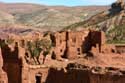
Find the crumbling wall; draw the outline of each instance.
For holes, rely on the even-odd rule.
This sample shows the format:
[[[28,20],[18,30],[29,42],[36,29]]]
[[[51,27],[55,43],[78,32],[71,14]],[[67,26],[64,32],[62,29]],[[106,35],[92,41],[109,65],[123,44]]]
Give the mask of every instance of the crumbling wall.
[[[18,52],[19,52],[17,43],[15,43],[15,45],[12,50],[11,46],[10,48],[8,44],[6,44],[4,40],[0,40],[1,45],[2,43],[1,48],[1,54],[0,55],[1,55],[3,60],[2,63],[2,72],[3,70],[5,74],[6,72],[6,78],[3,79],[5,79],[9,82],[7,83],[21,83],[21,61],[18,57]]]
[[[1,47],[0,50],[0,83],[8,83],[7,75],[5,71],[3,69],[3,59],[1,53],[2,55],[1,51]]]
[[[55,42],[54,53],[55,54],[57,59],[58,59],[62,58],[60,57],[63,56],[66,48],[66,32],[56,32],[58,33],[54,33],[55,38]]]
[[[29,71],[28,71],[28,79],[27,80],[28,80],[28,83],[37,83],[37,81],[40,81],[40,83],[45,83],[45,81],[48,74],[48,68],[43,68],[39,66],[35,66],[33,67],[33,66],[31,66],[29,67]],[[37,79],[37,76],[39,76],[39,79]],[[40,80],[39,80],[40,79]]]
[[[13,62],[15,63],[7,62],[9,63],[4,63],[4,68],[3,66],[5,73],[6,71],[7,76],[8,77],[4,79],[8,79],[8,83],[22,83],[21,80],[21,75],[22,71],[21,73],[20,63],[19,65],[18,62]]]
[[[117,53],[125,53],[125,45],[115,45]]]
[[[90,79],[90,83],[124,83],[125,79],[125,75],[121,76],[117,75],[113,75],[101,74],[91,74]]]
[[[116,49],[115,45],[111,44],[105,44],[103,45],[102,46],[102,53],[116,53]]]
[[[82,55],[83,54],[82,51],[82,47],[83,49],[82,45],[85,40],[85,37],[87,37],[89,32],[90,31],[71,31],[71,33],[70,31],[68,35],[69,39],[67,41],[67,51],[68,49],[67,54],[67,58],[72,59],[77,58],[77,55]]]
[[[66,31],[58,32],[54,33],[55,44],[54,51],[55,54],[57,58],[62,57],[69,58],[67,59],[72,59],[77,57],[77,55],[82,55],[82,45],[84,40],[85,42],[85,37],[88,36],[89,31],[85,30],[87,31]]]
[[[101,52],[101,48],[103,47],[101,47],[104,43],[105,45],[105,37],[104,32],[98,31],[90,31],[90,37],[91,45],[96,47],[98,45],[97,49],[98,48],[99,48],[99,52]]]
[[[50,68],[49,73],[48,71],[48,76],[46,80],[46,83],[89,83],[89,79],[88,72],[87,71],[75,70],[67,71],[67,74],[63,69],[57,70],[59,69]]]
[[[99,68],[92,69],[87,67],[88,66],[80,66],[77,68],[73,68],[73,64],[72,67],[68,68],[70,69],[56,68],[50,68],[48,72],[48,77],[47,75],[46,83],[124,83],[125,79],[125,74],[122,72],[117,71],[119,70],[113,70],[111,69],[110,71],[110,69],[102,73]]]
[[[85,39],[85,41],[83,41],[83,46],[82,44],[83,48],[83,53],[87,53],[91,51],[92,51],[95,52],[93,51],[97,52],[101,52],[102,50],[102,45],[103,45],[107,44],[104,42],[106,41],[105,37],[104,32],[98,31],[90,31],[88,35]]]
[[[85,31],[66,31],[58,32],[54,33],[55,43],[56,43],[54,49],[54,53],[57,59],[58,56],[58,58],[62,57],[62,56],[66,58],[71,59],[77,58],[77,55],[82,55],[83,53],[87,53],[93,50],[92,48],[94,47],[95,48],[94,51],[99,52],[103,51],[100,49],[102,49],[102,45],[104,45],[106,40],[104,32],[99,31],[95,31],[89,30],[91,31],[87,30],[83,30]]]

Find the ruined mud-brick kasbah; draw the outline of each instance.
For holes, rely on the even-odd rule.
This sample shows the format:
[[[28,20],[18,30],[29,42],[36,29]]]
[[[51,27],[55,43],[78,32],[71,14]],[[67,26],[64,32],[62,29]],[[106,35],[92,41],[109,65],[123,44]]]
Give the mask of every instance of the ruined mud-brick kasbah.
[[[39,33],[41,32],[36,32],[34,31],[26,35],[19,35],[11,34],[3,33],[5,34],[0,33],[0,83],[125,83],[125,45],[107,44],[106,41],[105,33],[101,31],[91,30],[83,29],[85,30],[78,30],[74,31],[66,30],[68,31],[47,32]]]
[[[116,53],[116,51],[119,51],[119,53],[125,52],[124,48],[125,48],[124,46],[120,46],[116,45],[106,44],[106,40],[104,32],[100,31],[88,30],[82,30],[80,31],[68,31],[50,32],[46,32],[42,33],[34,32],[24,36],[19,36],[12,34],[4,34],[4,37],[1,37],[0,42],[0,47],[1,45],[0,52],[0,83],[56,83],[58,82],[53,82],[51,81],[57,73],[56,72],[51,75],[51,79],[49,82],[48,75],[51,66],[53,66],[53,62],[55,66],[58,66],[59,63],[62,66],[69,63],[68,62],[72,61],[76,59],[81,56],[86,55],[91,56],[92,54],[107,53]],[[49,48],[49,53],[44,52],[42,52],[47,50],[47,48],[41,50],[39,54],[41,56],[36,57],[30,56],[34,54],[32,53],[27,49],[27,44],[31,44],[28,42],[34,42],[39,40],[42,39],[47,40],[51,42],[51,48]],[[44,57],[44,55],[45,53],[47,54],[45,59]],[[32,46],[29,49],[31,48],[31,50],[33,49]],[[62,83],[61,81],[57,83]],[[60,79],[61,78],[60,76],[62,75],[59,75]],[[68,79],[70,80],[69,82],[73,80]],[[83,83],[85,82],[81,82],[79,83]],[[90,82],[86,82],[84,83],[88,83]],[[46,43],[45,48],[47,45]],[[54,80],[58,80],[58,77],[57,79]],[[37,51],[36,49],[35,53]],[[38,55],[37,52],[36,55]]]

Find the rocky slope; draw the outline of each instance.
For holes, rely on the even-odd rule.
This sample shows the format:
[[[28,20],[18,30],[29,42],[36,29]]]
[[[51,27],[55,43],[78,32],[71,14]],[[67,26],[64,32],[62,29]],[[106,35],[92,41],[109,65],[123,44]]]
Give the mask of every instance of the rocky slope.
[[[26,26],[32,26],[37,28],[51,30],[55,31],[56,30],[60,30],[65,27],[74,23],[82,21],[101,11],[103,11],[107,9],[109,7],[103,6],[81,6],[73,7],[57,6],[49,6],[33,4],[21,3],[10,3],[12,4],[4,3],[0,3],[0,10],[1,10],[0,15],[1,22],[6,24],[7,23],[18,24],[22,24]],[[5,14],[1,13],[2,12],[7,13]]]
[[[125,22],[125,6],[124,2],[125,1],[121,2],[118,0],[118,1],[112,4],[111,7],[112,8],[110,8],[106,11],[101,12],[84,21],[79,22],[71,25],[65,28],[66,29],[76,30],[80,27],[87,28],[92,28],[105,31],[108,38],[108,40],[111,44],[112,42],[115,43],[125,43],[125,26],[124,28]]]

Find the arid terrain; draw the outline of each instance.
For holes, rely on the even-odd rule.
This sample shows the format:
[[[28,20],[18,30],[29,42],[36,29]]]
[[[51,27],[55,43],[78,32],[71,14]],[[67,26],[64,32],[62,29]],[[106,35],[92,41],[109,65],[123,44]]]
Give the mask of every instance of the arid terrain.
[[[1,2],[0,5],[0,83],[125,83],[125,26],[124,28],[125,22],[125,4],[124,0],[118,0],[109,6],[78,6],[74,7],[58,6],[50,6],[34,4],[24,3],[5,3]]]
[[[27,26],[31,26],[35,28],[38,28],[43,29],[56,31],[54,30],[60,30],[65,27],[74,23],[82,21],[88,18],[97,13],[105,10],[108,9],[108,6],[80,6],[74,7],[58,6],[50,6],[34,4],[18,3],[12,4],[4,3],[0,3],[0,23],[9,24],[22,24]]]

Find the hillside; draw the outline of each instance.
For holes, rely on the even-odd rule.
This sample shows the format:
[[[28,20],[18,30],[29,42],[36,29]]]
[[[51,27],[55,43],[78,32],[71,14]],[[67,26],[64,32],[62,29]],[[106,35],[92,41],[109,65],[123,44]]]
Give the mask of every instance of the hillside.
[[[109,9],[105,11],[99,13],[95,15],[84,21],[83,21],[76,23],[73,24],[65,28],[67,31],[67,29],[76,30],[79,28],[93,28],[99,30],[101,30],[105,32],[108,38],[108,42],[113,43],[125,43],[125,4],[124,2],[120,2],[118,1],[114,3],[113,3]]]
[[[60,30],[67,26],[68,26],[77,22],[83,21],[88,18],[98,13],[99,12],[103,11],[109,8],[106,6],[80,6],[74,7],[58,6],[50,6],[34,4],[24,3],[0,3],[0,20],[6,20],[1,22],[4,23],[22,24],[26,26],[31,26],[35,28],[37,28],[49,30],[53,31],[58,30]],[[1,12],[7,13],[3,16],[1,16]]]
[[[0,23],[2,24],[6,23],[7,24],[13,24],[15,22],[14,17],[13,15],[12,17],[12,15],[2,11],[0,11]]]

